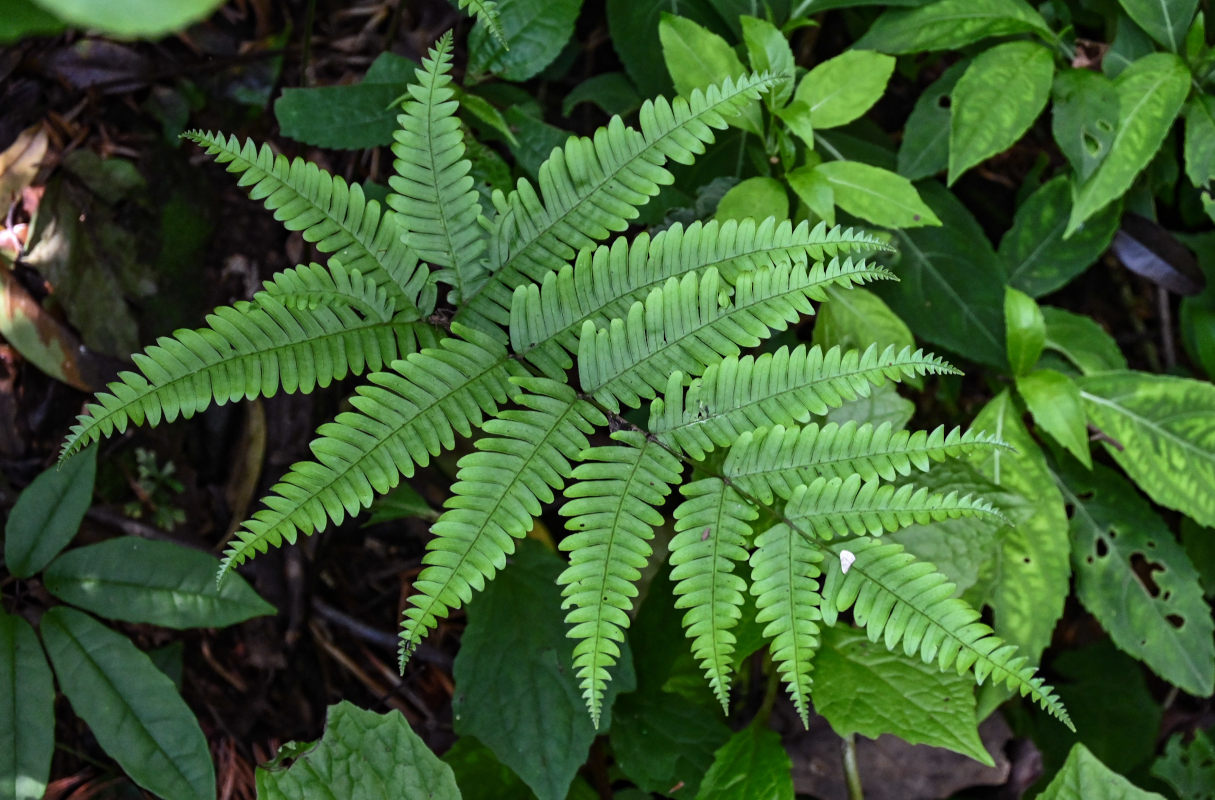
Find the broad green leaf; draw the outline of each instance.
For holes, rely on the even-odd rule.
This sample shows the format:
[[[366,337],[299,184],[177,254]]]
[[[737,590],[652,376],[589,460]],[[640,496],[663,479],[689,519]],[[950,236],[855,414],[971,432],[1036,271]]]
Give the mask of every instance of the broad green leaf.
[[[303,88],[285,88],[273,108],[283,135],[311,145],[342,149],[359,149],[391,144],[400,109],[393,104],[414,80],[415,62],[387,51],[376,58],[360,84]]]
[[[1180,53],[1192,20],[1198,5],[1198,0],[1118,0],[1131,19],[1160,44],[1175,53]]]
[[[921,194],[944,223],[942,227],[901,230],[895,233],[898,261],[894,269],[901,282],[873,288],[919,338],[985,364],[1000,368],[1007,365],[1003,311],[1005,274],[1003,262],[999,259],[982,229],[956,197],[938,184],[930,181],[920,184]]]
[[[660,94],[670,94],[672,85],[664,65],[663,55],[658,30],[660,17],[666,11],[714,28],[719,34],[728,32],[721,25],[722,20],[708,0],[652,0],[642,3],[631,0],[606,0],[606,12],[612,46],[629,76],[643,97],[651,97]]]
[[[9,515],[5,528],[5,561],[10,573],[17,577],[30,577],[39,571],[59,553],[73,538],[91,502],[96,469],[96,447],[92,447],[44,471],[21,492]]]
[[[1195,187],[1203,188],[1215,177],[1215,95],[1203,93],[1192,96],[1185,106],[1185,143],[1184,156],[1186,173]]]
[[[52,674],[34,630],[23,618],[0,612],[0,752],[0,797],[4,800],[40,800],[46,793],[54,747],[55,710]]]
[[[972,429],[991,433],[1014,448],[982,450],[970,459],[972,464],[1000,488],[1016,493],[1028,501],[1023,505],[1000,508],[1012,523],[1001,530],[998,573],[991,594],[995,633],[1019,648],[1030,660],[1036,660],[1049,643],[1056,621],[1060,618],[1069,589],[1070,568],[1066,510],[1059,489],[1040,449],[1026,428],[1010,393],[1007,389],[987,404],[971,424]]]
[[[898,173],[913,181],[936,174],[948,168],[952,93],[959,79],[970,63],[970,59],[964,59],[952,65],[936,80],[921,93],[904,127],[903,137],[898,154]]]
[[[1059,176],[1036,190],[1017,210],[1013,225],[1000,241],[998,253],[1008,266],[1009,284],[1034,297],[1040,297],[1061,288],[1097,261],[1109,245],[1116,233],[1121,215],[1121,203],[1115,202],[1087,222],[1067,240],[1063,238],[1072,205],[1072,184],[1066,176]]]
[[[0,13],[0,43],[11,43],[26,37],[57,34],[67,27],[61,19],[38,6],[31,0],[7,0],[3,5],[3,13]]]
[[[1042,17],[1022,0],[938,0],[918,8],[889,10],[879,17],[864,36],[852,46],[856,49],[871,49],[894,54],[901,54],[935,50],[954,50],[989,37],[1035,32],[1050,40],[1053,35]]]
[[[845,403],[837,408],[831,409],[823,418],[823,422],[833,422],[841,426],[850,420],[859,423],[869,422],[876,426],[888,422],[895,429],[902,429],[915,413],[915,404],[899,394],[893,383],[888,383],[876,388],[866,397]]]
[[[664,60],[679,95],[688,96],[695,89],[702,89],[721,82],[725,78],[735,78],[747,72],[731,46],[720,36],[692,20],[663,12],[659,24],[659,35]],[[756,135],[763,135],[758,103],[752,103],[737,117],[731,123]]]
[[[94,30],[119,37],[153,39],[182,29],[207,17],[221,4],[223,0],[177,0],[171,3],[158,0],[36,0],[37,5],[75,26]]]
[[[505,80],[524,81],[537,75],[557,57],[574,32],[574,25],[581,9],[582,0],[497,0],[498,21],[506,43],[501,42],[486,25],[484,19],[479,19],[469,35],[468,44],[469,59],[468,72],[474,76],[491,73]]]
[[[640,107],[643,101],[636,89],[626,76],[620,72],[605,72],[594,76],[582,82],[567,94],[562,101],[562,116],[570,117],[575,107],[582,102],[591,102],[609,115],[626,115]]]
[[[1035,42],[1017,41],[995,46],[976,56],[957,83],[952,93],[948,180],[950,184],[971,167],[1012,146],[1029,128],[1044,108],[1050,95],[1054,66],[1051,51]]]
[[[1114,339],[1091,317],[1048,306],[1041,307],[1046,325],[1046,347],[1063,355],[1085,374],[1114,370],[1126,370],[1126,361]]]
[[[813,169],[832,187],[836,204],[846,212],[879,226],[894,228],[909,228],[925,226],[940,226],[941,222],[933,211],[920,197],[914,186],[905,178],[887,170],[857,161],[833,161],[820,164]]]
[[[788,75],[786,79],[770,92],[772,106],[783,107],[792,95],[795,69],[795,60],[786,35],[769,21],[748,15],[741,15],[740,21],[752,71]]]
[[[1180,58],[1172,54],[1156,53],[1141,58],[1121,73],[1115,81],[1119,102],[1119,123],[1108,154],[1090,177],[1075,188],[1073,208],[1064,236],[1070,236],[1080,225],[1127,191],[1136,176],[1155,156],[1188,94],[1190,86],[1190,73]]]
[[[705,775],[697,796],[698,800],[713,800],[726,797],[753,798],[765,800],[794,800],[794,788],[791,771],[792,763],[782,744],[780,734],[762,725],[762,721],[755,722],[734,734],[714,755],[714,761]]]
[[[789,206],[788,197],[784,184],[773,178],[759,176],[746,179],[732,187],[720,200],[714,217],[718,221],[752,219],[762,220],[772,216],[781,221],[789,217]]]
[[[906,347],[915,347],[915,340],[909,328],[878,296],[867,290],[858,288],[848,289],[827,287],[828,299],[820,307],[813,330],[812,342],[826,349],[838,345],[846,349],[858,348],[862,351],[872,344],[877,344],[881,350],[892,344],[899,351]]]
[[[805,103],[810,110],[810,122],[815,130],[842,126],[859,118],[877,102],[885,91],[895,65],[895,59],[889,55],[865,50],[850,50],[818,64],[800,80],[793,101]]]
[[[461,737],[441,758],[451,767],[462,795],[462,800],[532,800],[535,796],[516,774],[498,760],[491,750],[472,737]]]
[[[803,166],[786,173],[785,180],[809,210],[828,225],[835,225],[835,195],[832,185],[825,176],[814,167]],[[813,133],[808,137],[813,141]]]
[[[364,524],[365,527],[401,519],[416,518],[432,521],[437,520],[438,512],[407,482],[403,481],[385,495],[379,495],[373,500],[368,518]]]
[[[216,796],[215,774],[205,736],[194,716],[169,679],[129,639],[103,626],[85,613],[59,605],[43,614],[40,629],[60,686],[77,715],[87,723],[101,748],[112,757],[136,783],[154,794],[177,800],[213,800]]]
[[[1083,377],[1079,383],[1091,422],[1111,440],[1103,442],[1106,450],[1134,481],[1157,503],[1181,511],[1207,527],[1215,526],[1215,494],[1210,490],[1215,484],[1215,385],[1194,380],[1130,371],[1119,371]]]
[[[1091,474],[1072,469],[1065,473],[1067,502],[1074,507],[1070,525],[1078,596],[1120,649],[1145,663],[1158,675],[1193,695],[1205,698],[1215,690],[1215,626],[1196,571],[1169,529],[1130,485],[1113,471],[1099,465]]]
[[[1152,765],[1151,774],[1167,783],[1183,800],[1215,800],[1215,744],[1205,731],[1196,731],[1188,744],[1184,743],[1185,733],[1178,732],[1169,739],[1164,752]]]
[[[1045,342],[1046,334],[1044,317],[1037,303],[1028,295],[1010,286],[1005,290],[1004,311],[1008,360],[1014,376],[1024,375],[1032,369],[1041,355]]]
[[[52,562],[45,571],[44,582],[48,591],[64,601],[110,619],[153,624],[176,629],[200,627],[226,627],[258,616],[273,615],[277,609],[260,598],[243,578],[233,574],[218,588],[214,578],[219,568],[219,560],[208,553],[169,542],[148,540],[137,537],[120,537],[69,551]]]
[[[344,800],[378,800],[391,797],[460,800],[461,796],[452,769],[429,749],[400,712],[392,710],[382,714],[362,709],[344,701],[330,707],[323,737],[316,745],[297,757],[289,768],[256,768],[258,800],[312,800],[316,798],[340,798]]]
[[[1102,72],[1111,79],[1119,76],[1126,68],[1139,59],[1154,52],[1156,48],[1150,37],[1124,13],[1118,13],[1115,28],[1114,38],[1101,63]]]
[[[1058,72],[1053,84],[1052,131],[1054,139],[1074,170],[1077,183],[1087,180],[1108,155],[1113,144],[1118,127],[1121,103],[1116,85],[1111,79],[1087,69],[1066,69]]]
[[[945,747],[991,766],[995,763],[982,745],[977,728],[973,679],[950,671],[944,672],[918,658],[889,650],[881,643],[871,642],[865,632],[842,626],[836,626],[822,631],[822,645],[814,656],[815,680],[812,692],[815,710],[824,717],[839,736],[845,737],[857,733],[873,739],[890,732],[911,743]]]
[[[618,702],[611,734],[611,744],[618,765],[625,775],[643,790],[675,798],[696,798],[701,781],[713,763],[715,752],[726,742],[730,732],[722,720],[720,705],[698,703],[682,694],[660,691],[655,693],[637,692],[622,696]],[[686,641],[680,636],[680,644],[686,647]]]
[[[564,562],[533,540],[525,540],[502,572],[468,606],[468,623],[452,670],[457,692],[453,700],[453,726],[458,734],[475,736],[521,777],[542,800],[563,800],[596,735],[572,669],[573,641],[567,637],[556,579]],[[617,664],[605,698],[601,729],[611,726],[611,709],[616,691],[627,691],[632,686],[631,658],[626,650]]]
[[[1069,377],[1051,369],[1040,369],[1030,373],[1019,376],[1016,383],[1018,391],[1033,416],[1035,423],[1061,444],[1087,468],[1092,467],[1085,411],[1078,387]]]
[[[1181,541],[1192,563],[1199,572],[1205,595],[1209,598],[1215,597],[1215,535],[1212,530],[1199,525],[1189,518],[1182,518],[1180,526]]]
[[[1140,789],[1125,778],[1106,767],[1082,744],[1076,743],[1064,766],[1040,796],[1040,800],[1138,800],[1165,800],[1161,795]]]

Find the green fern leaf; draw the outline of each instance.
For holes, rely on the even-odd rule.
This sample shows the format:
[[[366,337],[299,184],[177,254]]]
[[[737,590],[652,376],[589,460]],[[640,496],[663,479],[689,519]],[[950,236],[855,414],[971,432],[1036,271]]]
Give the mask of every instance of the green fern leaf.
[[[900,644],[908,656],[918,654],[925,663],[936,663],[941,670],[953,668],[960,675],[971,669],[980,685],[990,676],[993,683],[1002,683],[1032,699],[1074,731],[1070,718],[1052,689],[1026,665],[1025,656],[1017,656],[1015,647],[1004,642],[979,620],[980,614],[954,595],[955,587],[930,564],[916,560],[899,545],[865,538],[831,546],[837,557],[828,560],[822,590],[824,623],[833,626],[839,613],[852,608],[854,621],[866,630],[871,641],[883,640],[887,649],[895,650]],[[847,551],[855,561],[840,558]]]
[[[518,377],[511,379],[526,392],[517,401],[524,408],[504,410],[483,426],[489,435],[476,441],[476,451],[460,459],[456,485],[443,513],[433,527],[424,562],[427,566],[415,582],[401,633],[401,669],[428,630],[437,626],[437,618],[462,605],[504,566],[506,557],[514,551],[515,541],[529,531],[543,504],[553,501],[553,490],[560,490],[571,471],[571,464],[588,446],[586,435],[607,421],[596,408],[578,397],[568,385],[542,378]]]
[[[202,146],[231,172],[240,174],[239,185],[248,187],[251,198],[262,202],[288,230],[298,230],[323,253],[334,252],[347,269],[356,270],[385,287],[400,309],[411,307],[421,316],[428,314],[434,303],[434,290],[426,268],[401,240],[402,228],[394,213],[383,214],[378,202],[366,199],[359,185],[351,185],[299,157],[289,162],[283,155],[276,156],[267,144],[259,149],[249,140],[242,147],[237,138],[193,130],[182,135]]]
[[[875,385],[925,374],[957,374],[957,370],[938,357],[908,348],[897,352],[893,346],[879,352],[875,345],[861,351],[799,346],[792,350],[785,348],[759,356],[730,357],[708,367],[703,375],[684,390],[682,374],[671,373],[664,397],[653,401],[648,429],[662,441],[698,461],[717,446],[731,446],[742,433],[764,427],[808,422],[812,415],[824,413],[846,402],[869,395]]]
[[[770,646],[772,657],[803,724],[808,727],[808,703],[814,654],[819,644],[820,597],[817,584],[823,553],[802,535],[787,524],[781,523],[756,536],[756,547],[751,557],[751,593],[756,597],[757,621],[766,624],[763,635],[772,640]]]
[[[735,639],[732,630],[740,617],[746,586],[744,579],[734,573],[734,564],[748,559],[747,545],[751,532],[750,523],[758,517],[756,509],[718,478],[708,478],[681,486],[685,499],[674,511],[676,536],[670,541],[671,578],[675,581],[676,608],[689,608],[683,619],[683,626],[692,643],[693,654],[698,660],[716,697],[728,713],[728,708]]]
[[[357,410],[340,414],[333,422],[322,425],[310,447],[316,460],[295,464],[264,500],[264,507],[245,522],[226,552],[219,576],[257,554],[323,528],[331,521],[335,524],[369,506],[376,493],[383,494],[398,484],[401,475],[412,476],[415,465],[426,466],[432,456],[455,445],[455,433],[466,436],[502,403],[519,392],[509,379],[519,369],[493,339],[456,325],[453,330],[466,338],[449,337],[428,348],[393,363],[390,370],[368,375],[369,384],[358,388],[350,404]]]
[[[630,620],[628,613],[638,590],[635,585],[652,551],[648,541],[653,537],[653,527],[662,523],[663,517],[657,510],[681,475],[681,463],[666,450],[637,431],[618,431],[611,436],[623,445],[594,447],[582,452],[582,462],[573,472],[574,483],[564,490],[568,500],[559,513],[572,518],[565,525],[572,532],[561,541],[560,549],[570,552],[570,563],[557,580],[563,587],[563,608],[572,608],[565,620],[572,628],[568,635],[577,640],[573,662],[594,724],[597,728],[610,667],[615,663]]]
[[[631,243],[620,237],[610,245],[580,252],[575,265],[545,275],[542,285],[529,282],[516,288],[511,308],[510,330],[513,349],[550,377],[558,378],[572,363],[567,352],[576,355],[582,328],[587,319],[602,328],[614,318],[625,318],[632,304],[673,278],[715,267],[725,282],[733,286],[740,274],[814,261],[808,278],[822,288],[830,284],[848,286],[878,277],[865,271],[843,271],[863,264],[833,262],[830,268],[819,263],[825,258],[851,254],[861,255],[884,248],[873,236],[838,227],[829,229],[822,223],[812,229],[804,222],[795,228],[788,222],[770,218],[757,225],[754,220],[694,223],[686,229],[678,224],[653,236],[641,232]]]
[[[607,329],[597,329],[591,320],[584,323],[578,354],[579,376],[583,390],[614,412],[623,404],[636,407],[663,389],[674,370],[696,375],[725,356],[736,356],[743,347],[752,347],[806,314],[813,314],[812,300],[826,298],[817,270],[801,265],[787,264],[738,275],[732,303],[727,303],[716,268],[668,280],[664,286],[651,292],[644,303],[634,303],[625,319],[613,319]],[[825,270],[858,282],[889,276],[886,270],[849,259],[842,264],[834,261]]]
[[[727,120],[779,80],[779,75],[743,76],[671,101],[661,98],[644,102],[639,112],[640,131],[627,126],[615,116],[591,138],[572,137],[539,168],[539,191],[524,179],[508,197],[496,192],[493,199],[497,212],[491,233],[489,258],[494,275],[460,312],[486,329],[508,323],[514,288],[528,280],[538,281],[565,265],[576,253],[607,237],[611,231],[622,231],[661,186],[673,182],[673,174],[663,166],[669,161],[691,163],[727,124]]]
[[[393,146],[395,174],[388,179],[393,191],[386,202],[399,213],[407,242],[422,259],[440,268],[433,277],[454,287],[448,298],[454,305],[477,290],[487,275],[484,262],[485,238],[478,222],[480,208],[462,133],[456,111],[458,105],[450,79],[452,37],[450,32],[444,34],[423,60],[423,68],[416,71],[419,82],[408,87],[412,99],[405,102]]]
[[[479,20],[504,49],[509,50],[509,46],[502,29],[496,3],[491,0],[458,0],[458,8],[463,11],[468,11]]]
[[[402,321],[377,286],[339,268],[333,274],[316,265],[284,271],[251,301],[219,308],[206,317],[207,327],[178,331],[132,357],[139,372],[124,372],[88,405],[63,446],[62,458],[133,423],[152,425],[190,417],[209,406],[283,392],[307,392],[366,369],[376,370],[402,355],[434,342],[434,329],[422,323]]]
[[[792,494],[785,508],[784,518],[801,530],[823,540],[831,539],[834,535],[847,536],[867,533],[875,536],[914,524],[922,524],[965,516],[988,515],[1003,523],[1004,519],[987,501],[954,492],[944,495],[930,493],[927,489],[907,484],[896,488],[877,479],[863,481],[858,473],[844,478],[816,478],[812,483],[798,487]]]
[[[931,463],[967,454],[984,447],[1007,448],[1000,440],[985,433],[954,428],[948,432],[941,426],[931,432],[896,430],[888,423],[876,426],[849,421],[842,426],[832,422],[822,427],[813,422],[805,427],[779,425],[743,433],[731,446],[722,467],[724,474],[741,490],[770,505],[777,496],[787,500],[796,489],[820,476],[845,478],[855,474],[867,481],[880,477],[886,480],[911,474],[912,468],[927,472]]]

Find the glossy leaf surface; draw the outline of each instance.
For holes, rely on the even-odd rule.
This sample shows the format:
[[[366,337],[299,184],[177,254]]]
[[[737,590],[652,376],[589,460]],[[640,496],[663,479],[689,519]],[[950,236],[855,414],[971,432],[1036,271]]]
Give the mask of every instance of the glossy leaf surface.
[[[46,793],[54,745],[54,689],[51,671],[33,628],[22,618],[0,612],[0,798],[7,800],[40,800]]]
[[[42,472],[19,496],[7,520],[5,530],[5,562],[10,572],[17,577],[29,577],[43,568],[72,540],[91,502],[96,469],[96,447],[92,447],[69,459],[60,466],[53,466]]]

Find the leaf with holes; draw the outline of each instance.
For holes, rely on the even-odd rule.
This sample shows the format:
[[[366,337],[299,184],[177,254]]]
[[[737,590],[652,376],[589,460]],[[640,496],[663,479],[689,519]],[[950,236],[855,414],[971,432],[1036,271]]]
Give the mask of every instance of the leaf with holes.
[[[1167,527],[1131,487],[1113,471],[1099,465],[1091,474],[1076,470],[1065,473],[1067,502],[1074,507],[1070,527],[1073,544],[1072,562],[1077,576],[1077,593],[1087,609],[1095,615],[1119,648],[1147,664],[1155,673],[1193,695],[1205,698],[1215,690],[1215,644],[1211,641],[1215,627],[1196,572],[1187,555]]]
[[[1206,732],[1196,731],[1189,744],[1184,743],[1185,733],[1176,733],[1169,739],[1164,753],[1152,765],[1151,774],[1169,784],[1183,800],[1215,800],[1215,744]]]

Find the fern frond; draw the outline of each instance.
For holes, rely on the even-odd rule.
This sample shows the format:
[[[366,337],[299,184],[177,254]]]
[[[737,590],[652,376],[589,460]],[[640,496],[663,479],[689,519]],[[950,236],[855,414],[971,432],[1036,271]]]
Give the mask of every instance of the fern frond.
[[[873,345],[865,351],[798,347],[792,350],[785,348],[759,356],[729,357],[707,368],[703,376],[684,389],[682,374],[670,374],[664,397],[653,401],[648,429],[663,442],[682,451],[695,460],[701,460],[708,451],[733,444],[743,432],[759,428],[808,422],[813,414],[822,414],[851,400],[868,396],[874,386],[923,374],[957,374],[957,370],[938,357],[908,348],[898,351],[892,346],[880,351]]]
[[[613,319],[607,329],[597,329],[591,320],[584,323],[578,354],[579,376],[583,390],[615,412],[621,403],[634,407],[663,389],[673,371],[696,375],[725,356],[736,356],[743,347],[752,347],[806,314],[814,313],[810,300],[826,297],[815,270],[802,265],[787,264],[738,275],[732,302],[727,303],[716,268],[670,280],[661,288],[653,290],[644,303],[634,303],[625,319]],[[858,281],[886,276],[886,270],[861,263],[854,266],[850,260],[841,265],[834,263],[826,271],[843,273]]]
[[[819,645],[820,597],[816,578],[822,573],[818,565],[823,559],[823,552],[787,524],[781,523],[757,535],[755,543],[756,547],[750,559],[752,576],[750,591],[756,598],[757,621],[766,624],[762,635],[772,640],[770,647],[772,657],[804,726],[808,726],[808,704],[814,655]]]
[[[582,461],[571,476],[574,481],[564,492],[569,500],[559,512],[570,517],[565,526],[572,532],[561,541],[560,549],[570,552],[570,563],[557,580],[563,587],[563,609],[572,608],[564,620],[572,627],[567,636],[577,640],[573,661],[593,723],[597,729],[609,670],[620,654],[618,643],[623,640],[630,621],[628,613],[638,590],[635,585],[652,551],[648,541],[664,517],[657,511],[680,476],[681,463],[666,450],[637,431],[617,431],[611,437],[622,445],[592,447],[581,454]]]
[[[324,528],[331,520],[335,524],[369,506],[375,495],[384,493],[397,485],[401,475],[412,476],[415,466],[426,466],[432,456],[454,446],[456,432],[465,436],[518,391],[509,378],[519,370],[497,341],[457,325],[452,329],[465,338],[452,336],[392,364],[390,369],[368,375],[369,385],[360,386],[349,402],[356,410],[339,414],[334,421],[321,426],[310,446],[316,460],[296,463],[264,499],[264,507],[244,523],[225,553],[220,576],[258,553]]]
[[[1027,658],[1016,655],[1016,647],[1004,642],[979,620],[980,614],[954,595],[955,587],[930,564],[917,560],[896,543],[883,543],[867,537],[835,545],[830,549],[838,555],[846,549],[856,558],[846,570],[839,558],[828,559],[822,590],[824,623],[834,625],[838,613],[852,608],[854,621],[865,629],[871,641],[882,639],[889,650],[900,646],[908,656],[918,655],[926,664],[936,663],[941,670],[954,669],[959,675],[971,670],[981,685],[989,676],[993,683],[1002,683],[1035,701],[1074,731],[1070,718],[1053,690],[1025,664]]]
[[[954,428],[948,432],[942,425],[931,432],[898,430],[887,422],[877,426],[849,421],[842,425],[830,423],[821,427],[815,422],[803,427],[780,425],[742,433],[730,448],[722,467],[724,474],[743,491],[770,505],[776,495],[787,500],[798,486],[811,483],[817,477],[847,477],[854,474],[867,481],[878,478],[893,480],[899,475],[908,476],[914,468],[926,472],[932,463],[966,454],[983,447],[1007,448],[1006,444],[990,434]]]
[[[311,310],[322,306],[338,309],[345,307],[353,308],[368,318],[391,319],[395,312],[395,306],[385,288],[364,277],[358,270],[348,270],[335,257],[325,266],[313,263],[283,270],[263,282],[263,291],[288,307]]]
[[[682,486],[680,490],[685,499],[674,511],[676,535],[670,542],[671,579],[675,581],[676,608],[689,608],[683,619],[683,626],[692,643],[693,654],[698,660],[716,697],[728,713],[728,708],[735,639],[732,629],[741,615],[746,581],[734,573],[734,563],[748,559],[747,545],[751,534],[750,523],[759,516],[754,507],[718,478],[706,478]]]
[[[854,474],[844,478],[817,478],[807,485],[799,486],[792,494],[785,508],[784,517],[802,531],[811,533],[819,539],[828,540],[835,536],[870,534],[875,536],[914,524],[923,524],[966,516],[987,515],[1004,522],[1003,517],[987,501],[955,492],[944,495],[931,493],[929,489],[908,484],[896,488],[877,479],[863,481],[860,475]]]
[[[588,319],[601,328],[613,318],[624,318],[632,304],[671,278],[716,267],[723,280],[732,286],[741,274],[788,265],[814,263],[808,278],[819,288],[833,284],[845,287],[890,275],[884,270],[874,270],[862,261],[833,262],[829,267],[819,263],[825,258],[876,251],[884,248],[873,236],[850,229],[828,228],[822,223],[811,229],[806,222],[794,227],[788,222],[770,218],[757,225],[754,220],[694,223],[685,229],[678,224],[653,236],[641,232],[631,243],[619,237],[609,246],[579,252],[576,264],[545,275],[542,285],[530,282],[516,288],[511,307],[510,330],[513,350],[554,379],[572,364],[567,353],[576,354],[582,326]]]
[[[725,129],[727,120],[780,78],[766,74],[739,77],[671,101],[661,98],[644,102],[639,112],[639,130],[628,127],[617,115],[591,137],[572,137],[541,166],[538,178],[539,191],[524,179],[510,195],[493,194],[497,213],[491,233],[489,258],[494,274],[460,313],[484,326],[486,320],[501,325],[508,323],[513,290],[527,280],[541,281],[546,274],[558,270],[578,252],[607,237],[611,231],[621,231],[639,214],[638,209],[674,178],[664,165],[669,161],[691,163],[715,137],[714,129]]]
[[[462,605],[504,566],[506,557],[514,551],[515,540],[526,535],[543,504],[553,501],[553,490],[561,490],[571,470],[570,461],[577,460],[588,444],[587,434],[607,421],[595,407],[578,397],[568,385],[542,378],[514,377],[513,381],[526,392],[516,400],[524,408],[504,410],[483,426],[488,435],[476,441],[476,451],[461,458],[453,495],[445,504],[446,510],[435,523],[423,562],[427,565],[414,583],[415,594],[410,597],[401,634],[401,669],[428,630],[437,626],[437,618]]]
[[[484,232],[478,224],[480,205],[470,172],[472,163],[465,157],[465,143],[459,120],[455,115],[458,104],[450,79],[452,37],[450,31],[442,35],[416,73],[419,82],[408,87],[412,99],[405,102],[392,149],[396,174],[388,179],[393,191],[386,202],[399,213],[407,242],[422,259],[440,268],[432,277],[454,287],[448,298],[454,304],[476,291],[487,274],[483,257],[485,246]]]
[[[237,137],[192,130],[182,135],[201,146],[229,171],[240,175],[238,185],[248,188],[251,198],[261,201],[288,230],[299,231],[322,252],[333,253],[350,270],[357,270],[385,288],[401,309],[414,308],[420,317],[429,313],[434,303],[433,284],[428,281],[428,270],[401,240],[402,228],[393,213],[383,213],[378,202],[366,199],[360,186],[349,184],[299,157],[289,162],[284,155],[275,155],[267,144],[258,149],[250,139],[242,146]]]
[[[505,50],[510,50],[502,29],[497,9],[497,3],[492,0],[458,0],[458,6],[461,11],[468,11],[480,21]]]
[[[220,308],[206,317],[207,328],[179,330],[132,357],[139,372],[124,371],[84,409],[65,442],[61,458],[132,424],[154,425],[190,417],[214,403],[220,404],[283,392],[307,392],[366,369],[377,370],[390,361],[435,341],[433,328],[423,323],[401,321],[368,282],[360,285],[361,294],[341,294],[334,283],[327,304],[313,307],[288,291],[294,280],[310,280],[318,275],[309,268],[285,271],[277,283],[251,300]]]

